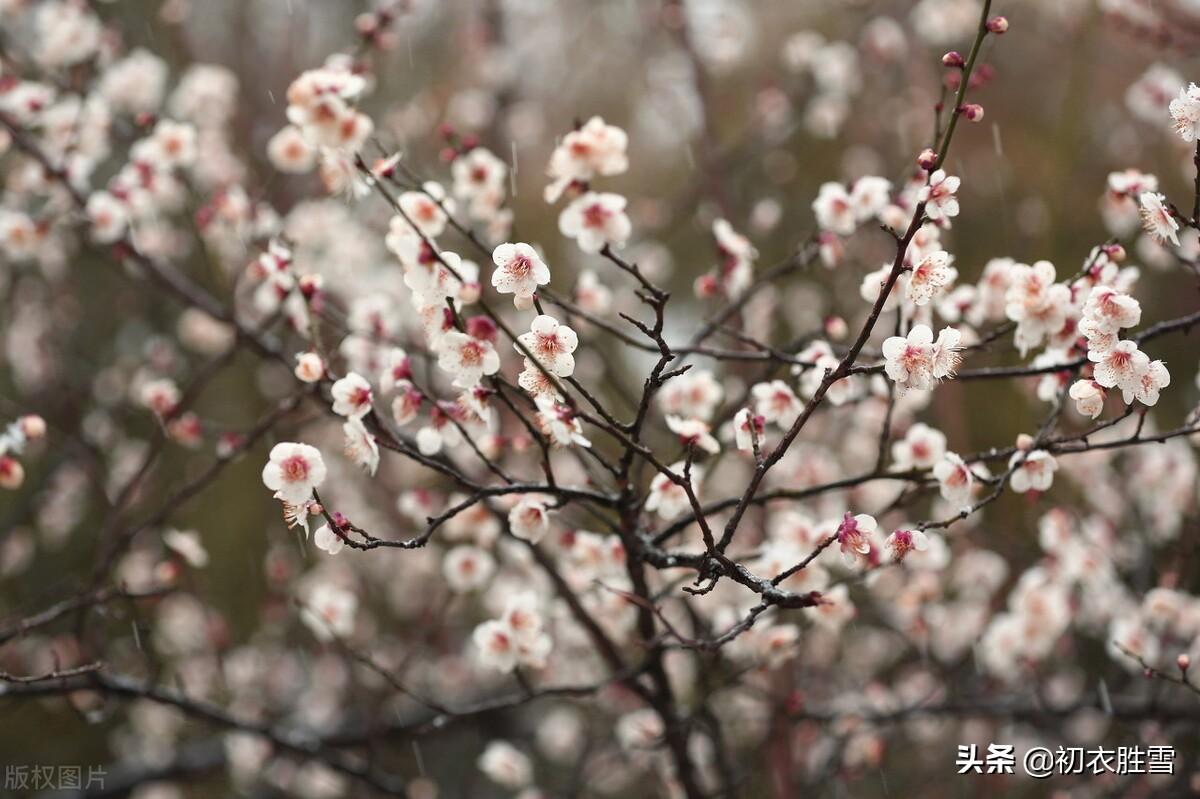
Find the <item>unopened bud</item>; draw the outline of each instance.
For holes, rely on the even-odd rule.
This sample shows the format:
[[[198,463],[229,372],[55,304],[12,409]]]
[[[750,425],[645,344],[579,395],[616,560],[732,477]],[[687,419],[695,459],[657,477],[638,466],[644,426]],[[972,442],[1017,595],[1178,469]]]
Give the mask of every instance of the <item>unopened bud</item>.
[[[305,383],[314,383],[319,381],[324,377],[325,371],[323,360],[316,352],[305,352],[297,356],[297,362],[294,372],[296,378]]]
[[[944,66],[952,68],[962,68],[965,64],[963,57],[958,51],[949,51],[943,55],[941,61]]]
[[[18,489],[24,481],[25,474],[22,466],[20,462],[13,458],[8,456],[0,456],[0,488],[12,490]]]
[[[917,161],[918,165],[923,169],[927,171],[933,170],[937,164],[938,156],[932,149],[927,148],[919,154]]]
[[[1023,433],[1017,436],[1015,447],[1019,450],[1026,451],[1031,449],[1034,443],[1033,437],[1027,434]]]
[[[1104,246],[1103,250],[1109,259],[1115,263],[1119,263],[1125,260],[1127,253],[1123,246],[1118,243],[1113,243]]]
[[[830,339],[837,340],[841,340],[845,338],[848,333],[848,326],[845,320],[840,316],[835,315],[827,318],[824,323],[824,329],[826,334]]]
[[[988,20],[986,24],[987,30],[994,34],[1003,34],[1007,32],[1009,25],[1007,18],[1003,16],[995,16]]]
[[[41,416],[34,414],[29,414],[21,417],[19,421],[21,430],[26,439],[31,440],[39,439],[45,436],[47,427],[45,421]]]
[[[1176,664],[1181,672],[1186,672],[1190,666],[1190,659],[1189,655],[1185,653],[1181,653],[1177,658]]]
[[[719,291],[719,283],[715,275],[711,274],[705,274],[696,279],[694,285],[694,293],[700,299],[714,297]]]
[[[960,108],[960,112],[969,122],[978,122],[984,118],[984,110],[982,106],[978,104],[965,104]]]

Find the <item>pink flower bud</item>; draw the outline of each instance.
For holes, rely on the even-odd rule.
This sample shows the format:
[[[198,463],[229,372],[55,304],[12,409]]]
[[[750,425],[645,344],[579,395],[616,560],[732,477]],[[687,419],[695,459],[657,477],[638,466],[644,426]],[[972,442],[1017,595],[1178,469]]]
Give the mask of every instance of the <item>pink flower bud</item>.
[[[917,161],[918,165],[923,169],[927,171],[935,169],[938,158],[937,154],[931,149],[927,148],[919,154]]]
[[[1189,655],[1185,653],[1182,653],[1178,655],[1176,663],[1181,672],[1186,672],[1190,666],[1190,659]]]
[[[716,295],[719,290],[719,283],[716,277],[711,274],[705,274],[696,279],[694,285],[694,291],[697,298],[710,298]]]
[[[1127,255],[1123,246],[1117,243],[1104,245],[1103,250],[1110,260],[1116,263],[1120,263],[1124,261]]]
[[[484,316],[475,316],[467,320],[466,327],[467,333],[474,338],[492,342],[496,341],[497,335],[497,326],[493,320]]]
[[[827,317],[824,323],[824,327],[826,334],[830,339],[837,340],[841,340],[845,338],[848,333],[848,326],[845,320],[840,316],[834,316]]]
[[[1031,449],[1034,443],[1033,437],[1027,434],[1023,433],[1017,436],[1015,447],[1019,450],[1026,451]]]
[[[1003,34],[1007,32],[1009,25],[1007,18],[1003,16],[995,16],[988,20],[986,24],[988,31],[994,34]]]
[[[944,66],[952,68],[961,68],[965,65],[965,61],[960,53],[956,51],[948,51],[941,59]]]
[[[18,461],[11,457],[7,456],[0,456],[0,488],[12,490],[18,489],[22,485],[25,476],[23,467]]]
[[[984,110],[982,106],[978,104],[964,104],[959,110],[966,119],[971,122],[978,122],[984,118]]]
[[[19,421],[21,430],[27,440],[36,440],[42,438],[46,433],[47,428],[45,420],[41,416],[34,414],[29,414],[21,417]]]
[[[294,372],[296,378],[305,383],[315,383],[322,379],[325,373],[324,362],[316,352],[305,352],[297,356],[297,362]]]

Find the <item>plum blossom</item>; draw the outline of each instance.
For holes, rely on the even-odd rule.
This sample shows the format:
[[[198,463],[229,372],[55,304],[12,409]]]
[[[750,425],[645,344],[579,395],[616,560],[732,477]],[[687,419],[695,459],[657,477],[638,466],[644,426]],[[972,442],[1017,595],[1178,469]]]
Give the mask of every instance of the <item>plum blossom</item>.
[[[549,499],[539,495],[526,495],[509,511],[508,520],[510,528],[515,537],[535,543],[541,540],[550,529],[550,520]]]
[[[960,346],[961,334],[955,328],[943,328],[934,343],[932,331],[925,325],[915,325],[906,336],[892,336],[885,340],[882,346],[882,352],[885,358],[885,373],[902,389],[928,390],[938,380],[952,376],[960,360]]]
[[[954,280],[956,272],[950,265],[950,257],[947,252],[940,250],[928,255],[915,265],[909,275],[905,291],[906,298],[919,307],[928,304],[934,295]]]
[[[494,558],[486,551],[474,546],[457,546],[447,552],[442,563],[442,572],[450,589],[457,593],[464,593],[478,589],[486,585],[495,572],[496,566]]]
[[[1149,407],[1157,404],[1161,390],[1170,384],[1170,374],[1161,360],[1150,361],[1135,377],[1130,387],[1122,386],[1123,398],[1126,404],[1131,404],[1135,399],[1142,404]]]
[[[269,453],[269,460],[262,472],[262,479],[265,486],[276,493],[277,498],[291,505],[302,505],[310,499],[314,489],[321,485],[326,475],[326,468],[320,453],[317,449],[309,445],[298,443],[284,442],[275,445]]]
[[[736,447],[740,450],[749,452],[754,450],[755,441],[761,443],[765,434],[765,418],[760,414],[756,414],[748,408],[742,408],[734,417],[733,424]]]
[[[856,180],[850,189],[850,200],[854,213],[856,221],[861,223],[880,215],[889,204],[892,187],[892,183],[885,178],[874,176],[865,176]]]
[[[709,420],[724,397],[724,390],[710,371],[694,369],[670,381],[659,393],[659,402],[663,413]]]
[[[1136,299],[1110,286],[1100,285],[1091,290],[1082,312],[1086,318],[1094,320],[1108,330],[1115,331],[1120,329],[1133,327],[1139,324],[1141,319],[1141,307]]]
[[[586,253],[599,253],[606,245],[618,248],[624,247],[632,230],[630,221],[625,212],[626,199],[619,194],[587,192],[574,200],[561,212],[558,223],[560,232],[566,237],[575,239],[580,249]]]
[[[478,384],[483,377],[492,375],[499,371],[500,359],[491,342],[453,329],[445,334],[442,339],[438,363],[441,369],[454,375],[453,384],[461,388],[470,388]]]
[[[551,156],[547,172],[552,181],[545,191],[545,200],[549,203],[555,202],[570,183],[585,183],[597,175],[610,176],[624,173],[628,168],[627,145],[628,141],[626,133],[618,127],[606,124],[601,117],[595,116],[580,128],[566,134]]]
[[[310,351],[296,354],[296,365],[294,369],[294,374],[298,380],[307,383],[317,383],[325,376],[325,365],[319,354]]]
[[[895,468],[899,470],[918,469],[928,469],[941,460],[946,451],[946,438],[943,433],[923,423],[916,423],[909,428],[902,440],[893,444],[892,455]]]
[[[933,466],[933,476],[938,481],[940,493],[943,499],[955,507],[963,508],[969,505],[971,493],[974,483],[974,475],[969,467],[960,456],[952,452],[946,452],[941,459]]]
[[[537,253],[530,245],[522,243],[504,243],[494,249],[493,258],[496,268],[492,275],[491,283],[500,294],[514,294],[514,303],[518,309],[526,309],[532,306],[532,298],[538,286],[550,283],[550,271]]]
[[[657,512],[661,519],[670,519],[680,514],[690,507],[690,500],[684,487],[678,484],[667,475],[660,472],[653,477],[645,503],[645,509],[649,512]],[[703,470],[693,465],[690,471],[690,484],[693,493],[698,495],[699,486],[702,480]],[[673,474],[683,475],[686,463],[679,461],[668,467]]]
[[[929,547],[929,541],[925,533],[920,530],[902,530],[898,529],[891,533],[884,544],[891,553],[893,560],[898,562],[903,561],[906,555],[912,551],[925,552]]]
[[[448,213],[453,213],[454,207],[453,201],[445,197],[445,190],[440,184],[431,181],[424,183],[421,190],[405,192],[398,197],[398,204],[404,221],[415,227],[424,238],[435,238],[442,234],[447,223]]]
[[[526,755],[507,742],[497,740],[489,743],[478,761],[479,769],[493,782],[507,789],[516,790],[527,787],[532,781],[532,764]]]
[[[812,206],[819,228],[843,236],[848,236],[854,233],[857,222],[854,204],[850,195],[840,183],[829,182],[822,184]]]
[[[379,464],[380,454],[378,445],[375,436],[367,430],[360,417],[352,417],[343,425],[344,439],[344,449],[347,457],[353,462],[365,470],[370,476],[374,476]]]
[[[960,186],[961,180],[956,176],[948,176],[944,170],[938,169],[930,175],[929,182],[921,191],[918,200],[925,203],[925,214],[931,219],[936,221],[956,217],[959,213],[959,204],[955,195]]]
[[[1143,192],[1138,198],[1143,225],[1147,233],[1161,244],[1165,244],[1168,240],[1174,245],[1179,246],[1178,232],[1179,224],[1164,202],[1164,195],[1154,192]]]
[[[1140,376],[1149,367],[1149,357],[1140,351],[1136,342],[1129,340],[1122,340],[1106,352],[1089,351],[1088,358],[1095,363],[1093,373],[1095,382],[1105,388],[1119,387],[1123,390],[1135,390]]]
[[[768,383],[760,383],[753,386],[751,392],[754,402],[754,413],[761,417],[765,423],[773,423],[784,429],[790,428],[803,409],[803,404],[787,383],[781,380],[775,380]]]
[[[720,451],[720,446],[716,439],[711,435],[709,425],[700,419],[692,418],[684,418],[670,415],[665,418],[668,428],[679,437],[680,441],[686,446],[695,446],[714,455]]]
[[[371,387],[366,379],[354,372],[350,372],[344,377],[334,382],[330,390],[333,401],[332,412],[348,418],[360,418],[370,412],[372,408],[373,398]]]
[[[326,524],[318,528],[313,535],[313,542],[316,547],[330,555],[335,555],[342,551],[345,546],[345,540],[331,529],[330,525]]]
[[[354,622],[358,601],[353,593],[327,583],[320,583],[313,587],[304,600],[300,618],[319,640],[327,641],[348,636],[353,632]]]
[[[570,327],[561,324],[554,318],[548,315],[539,315],[531,321],[530,332],[519,335],[518,340],[525,350],[513,345],[518,352],[527,351],[548,371],[557,377],[569,377],[574,373],[575,362],[573,354],[578,345],[578,336]]]
[[[1194,83],[1190,83],[1186,89],[1181,89],[1178,96],[1169,103],[1169,111],[1175,131],[1184,141],[1190,143],[1195,142],[1200,135],[1200,88]]]
[[[1083,379],[1075,382],[1069,387],[1068,394],[1075,403],[1075,408],[1079,414],[1094,419],[1103,411],[1106,393],[1103,387],[1092,380]]]
[[[87,216],[90,223],[92,236],[95,241],[102,244],[113,243],[123,238],[129,225],[129,214],[126,206],[108,192],[99,191],[92,194],[88,199],[86,209]]]
[[[859,558],[870,553],[871,549],[870,536],[875,532],[877,525],[875,518],[867,514],[861,514],[853,515],[847,511],[844,516],[836,531],[836,536],[840,551],[846,564],[851,566],[858,562]]]
[[[1049,489],[1053,481],[1054,473],[1058,467],[1056,459],[1046,450],[1035,450],[1031,452],[1017,451],[1010,459],[1009,468],[1014,470],[1009,482],[1011,489],[1018,494],[1032,490],[1043,492]]]
[[[538,411],[537,418],[538,427],[554,446],[573,446],[590,447],[591,443],[583,433],[582,425],[575,410],[568,405],[559,402],[550,394],[543,393],[534,396]]]

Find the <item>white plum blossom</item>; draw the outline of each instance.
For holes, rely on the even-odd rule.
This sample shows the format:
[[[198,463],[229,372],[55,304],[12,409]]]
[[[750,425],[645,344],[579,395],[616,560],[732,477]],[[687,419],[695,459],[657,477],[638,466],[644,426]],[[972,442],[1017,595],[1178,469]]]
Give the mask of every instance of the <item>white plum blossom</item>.
[[[822,185],[812,206],[819,228],[843,236],[848,236],[854,233],[857,223],[855,207],[851,197],[843,185],[835,182],[827,182]]]
[[[319,640],[326,641],[349,636],[353,631],[358,602],[357,598],[353,593],[328,583],[320,583],[313,587],[303,601],[301,619]]]
[[[334,382],[330,389],[333,402],[332,408],[335,413],[348,418],[360,418],[370,412],[372,408],[373,398],[371,387],[367,380],[357,373],[351,372],[344,377]]]
[[[1175,131],[1185,142],[1194,143],[1200,135],[1200,88],[1194,83],[1190,83],[1188,87],[1180,90],[1179,95],[1169,103],[1169,111]]]
[[[442,339],[438,364],[441,369],[454,375],[453,384],[461,388],[471,388],[478,384],[483,377],[496,374],[500,367],[500,359],[491,342],[459,331],[455,330],[445,334]]]
[[[1074,401],[1077,412],[1082,415],[1094,419],[1103,411],[1106,394],[1104,388],[1094,381],[1084,379],[1073,382],[1068,391],[1070,398]]]
[[[586,253],[598,253],[606,246],[617,248],[624,247],[632,231],[631,223],[625,212],[626,199],[619,194],[588,192],[569,203],[560,214],[558,223],[560,232],[566,237],[575,239],[580,249]]]
[[[573,183],[585,183],[597,175],[606,176],[621,174],[628,169],[627,145],[628,139],[624,131],[618,127],[606,124],[602,118],[597,116],[592,118],[580,128],[566,134],[551,156],[547,172],[552,181],[545,191],[545,201],[551,203],[557,201],[567,186]]]
[[[885,360],[885,372],[900,389],[928,390],[936,381],[952,376],[960,360],[960,346],[961,334],[955,328],[943,328],[934,343],[932,331],[927,325],[914,325],[906,336],[891,336],[883,342],[882,350]]]
[[[1031,490],[1043,492],[1049,489],[1052,485],[1054,474],[1058,467],[1057,461],[1048,451],[1038,449],[1028,453],[1021,451],[1014,453],[1010,459],[1009,468],[1014,470],[1008,483],[1015,493],[1024,493]]]
[[[442,572],[450,589],[457,593],[465,593],[481,588],[489,582],[496,570],[495,560],[487,551],[474,546],[457,546],[447,552],[442,562]]]
[[[905,289],[905,295],[908,300],[918,306],[926,305],[939,292],[954,280],[956,272],[950,265],[950,256],[947,252],[940,250],[927,255],[911,269]]]
[[[518,340],[525,350],[513,345],[518,352],[528,352],[548,371],[557,377],[567,378],[573,374],[575,366],[574,352],[578,345],[578,336],[570,327],[560,324],[555,318],[548,315],[539,315],[531,321],[530,332],[519,335]]]
[[[684,487],[673,480],[666,474],[659,472],[653,477],[645,503],[646,512],[656,512],[663,519],[670,519],[682,513],[690,507],[690,499]],[[699,495],[698,489],[703,476],[703,470],[693,465],[690,471],[690,484],[693,494]],[[681,461],[670,465],[669,470],[674,474],[682,477],[685,470],[685,463]]]
[[[680,441],[686,446],[695,446],[711,454],[717,454],[720,450],[720,446],[716,439],[711,435],[709,425],[702,420],[694,418],[684,418],[676,416],[668,415],[666,421],[668,428],[679,437]]]
[[[970,468],[958,454],[951,452],[946,452],[942,458],[933,466],[933,476],[938,481],[940,496],[954,507],[961,508],[968,506],[974,482],[974,475]]]
[[[452,213],[454,209],[453,201],[445,198],[445,190],[440,184],[431,181],[424,183],[421,190],[405,192],[398,197],[398,204],[404,221],[415,227],[421,235],[427,238],[435,238],[443,233],[447,223],[448,212]]]
[[[129,226],[129,214],[126,206],[108,192],[100,191],[92,194],[88,199],[86,209],[87,216],[90,223],[92,236],[95,241],[102,244],[111,244],[123,238]]]
[[[1169,209],[1165,204],[1163,195],[1155,192],[1144,192],[1137,197],[1144,228],[1159,244],[1165,244],[1168,240],[1177,247],[1179,243],[1178,235],[1179,225]]]
[[[922,188],[918,200],[925,203],[925,214],[932,220],[942,220],[954,217],[959,214],[959,204],[956,195],[961,183],[960,178],[956,176],[948,176],[944,170],[938,169],[931,174],[928,185]]]
[[[911,469],[928,469],[941,460],[946,451],[946,438],[943,433],[923,423],[916,423],[909,428],[903,439],[893,444],[892,455],[895,468],[901,471]]]
[[[1100,285],[1094,288],[1089,294],[1083,309],[1085,317],[1094,320],[1106,329],[1113,331],[1138,325],[1141,319],[1141,307],[1137,300],[1127,294],[1109,286]]]
[[[1121,386],[1125,403],[1130,404],[1135,400],[1148,407],[1157,405],[1161,390],[1170,384],[1170,374],[1161,360],[1150,361],[1135,377],[1131,386]]]
[[[775,380],[768,383],[760,383],[753,386],[751,392],[754,402],[755,415],[761,416],[766,423],[773,423],[784,429],[790,428],[803,409],[803,404],[788,384],[781,380]]]
[[[508,518],[510,528],[514,536],[535,543],[539,541],[549,532],[551,523],[550,517],[549,500],[545,497],[538,495],[526,495],[509,511]]]
[[[378,468],[380,457],[379,447],[375,435],[368,431],[360,417],[352,417],[343,425],[344,441],[344,449],[348,458],[366,471],[368,475],[374,476]]]
[[[874,176],[865,176],[856,180],[850,189],[850,201],[857,222],[862,223],[880,215],[889,206],[892,183],[885,178]]]
[[[591,443],[583,433],[582,425],[575,410],[568,405],[557,401],[551,394],[541,393],[534,396],[537,409],[537,423],[539,428],[552,444],[558,447],[573,446],[590,447]]]
[[[498,246],[493,252],[493,258],[496,268],[492,275],[491,282],[499,293],[514,295],[514,304],[519,308],[529,308],[532,304],[532,298],[538,286],[550,283],[550,271],[539,255],[530,245],[522,243],[506,243]]]
[[[320,453],[315,447],[300,443],[283,442],[275,445],[269,453],[269,460],[262,472],[262,479],[265,486],[276,493],[277,497],[291,505],[301,505],[310,499],[314,490],[322,484],[326,476],[326,468]]]
[[[1123,390],[1133,390],[1137,385],[1140,376],[1149,366],[1149,357],[1139,349],[1136,342],[1129,340],[1122,340],[1106,352],[1089,351],[1089,359],[1095,363],[1093,373],[1096,383],[1105,388],[1119,387]]]
[[[497,740],[489,743],[477,762],[480,770],[493,782],[507,789],[516,790],[527,787],[532,782],[532,764],[527,756],[507,742]]]
[[[325,524],[318,528],[313,534],[313,542],[316,547],[330,555],[335,555],[342,551],[345,545],[343,538],[333,531],[329,525]]]
[[[760,448],[765,434],[765,418],[760,414],[756,414],[748,408],[742,408],[735,416],[733,420],[736,447],[740,450],[750,452],[754,450],[755,441],[759,442]]]

